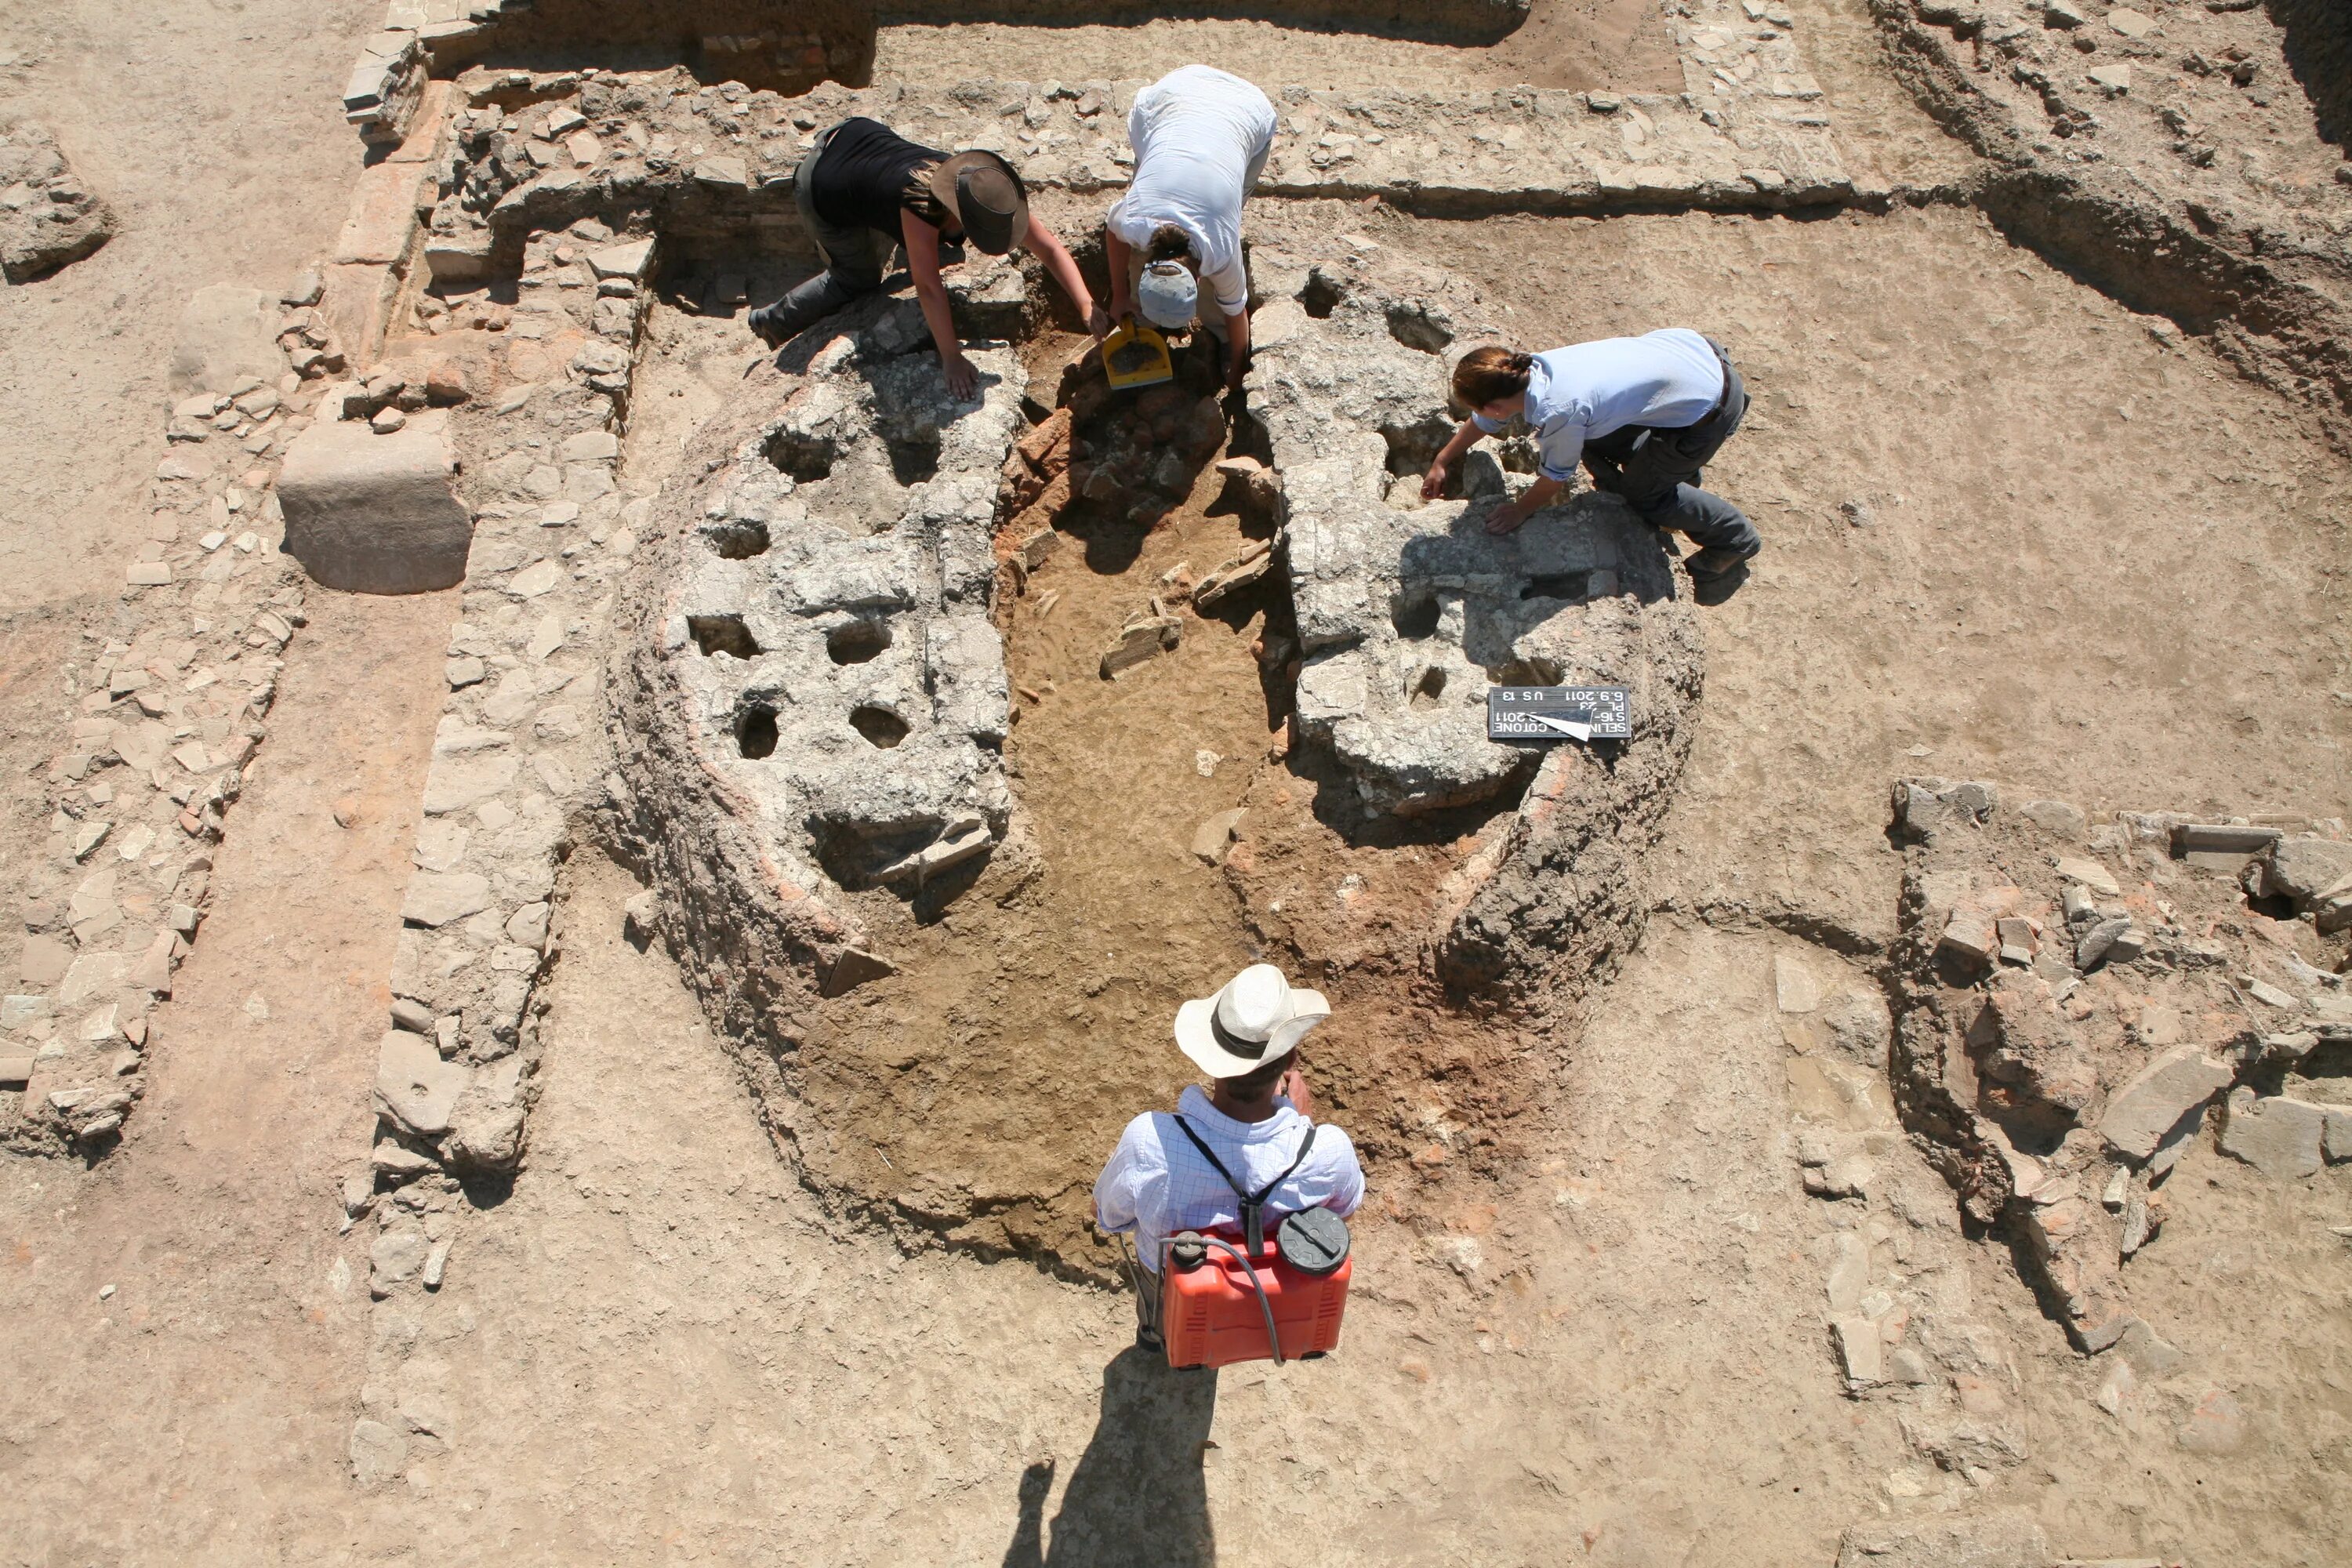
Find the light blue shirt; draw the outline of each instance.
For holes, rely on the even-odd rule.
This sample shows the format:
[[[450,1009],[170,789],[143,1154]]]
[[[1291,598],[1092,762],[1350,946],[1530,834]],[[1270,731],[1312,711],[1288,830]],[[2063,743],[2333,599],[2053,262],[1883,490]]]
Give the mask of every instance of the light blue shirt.
[[[1632,426],[1673,429],[1685,428],[1706,418],[1724,395],[1726,373],[1714,347],[1697,331],[1675,327],[1636,337],[1606,339],[1561,348],[1534,355],[1523,418],[1536,432],[1540,475],[1560,484],[1572,480],[1585,442]],[[1474,412],[1473,422],[1486,434],[1500,434],[1504,425]]]

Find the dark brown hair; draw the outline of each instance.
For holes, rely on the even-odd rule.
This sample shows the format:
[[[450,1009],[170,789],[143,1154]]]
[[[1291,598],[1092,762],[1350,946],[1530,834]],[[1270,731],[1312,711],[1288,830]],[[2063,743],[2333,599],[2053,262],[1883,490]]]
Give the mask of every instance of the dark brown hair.
[[[1153,231],[1150,237],[1146,257],[1148,262],[1181,259],[1192,253],[1191,239],[1184,230],[1173,223],[1164,223]]]
[[[1524,394],[1528,386],[1534,359],[1528,354],[1495,344],[1472,349],[1456,363],[1452,375],[1452,387],[1454,397],[1474,411],[1491,404]]]
[[[1276,1084],[1284,1074],[1296,1063],[1297,1052],[1295,1047],[1277,1058],[1265,1063],[1244,1077],[1218,1080],[1220,1089],[1228,1094],[1244,1100],[1255,1100]]]

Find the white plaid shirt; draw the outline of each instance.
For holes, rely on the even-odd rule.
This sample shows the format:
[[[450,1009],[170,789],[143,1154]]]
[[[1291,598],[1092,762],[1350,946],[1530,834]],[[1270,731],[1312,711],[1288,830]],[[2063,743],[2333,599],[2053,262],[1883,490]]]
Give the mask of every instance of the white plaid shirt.
[[[1129,1123],[1093,1189],[1097,1222],[1108,1232],[1132,1234],[1143,1265],[1157,1273],[1164,1239],[1185,1230],[1241,1227],[1240,1197],[1180,1129],[1172,1113],[1154,1111],[1139,1115]],[[1259,1122],[1242,1122],[1215,1110],[1205,1092],[1193,1085],[1180,1096],[1179,1110],[1234,1178],[1254,1192],[1275,1178],[1297,1157],[1307,1122],[1286,1098],[1278,1099],[1276,1114]],[[1356,1212],[1365,1193],[1362,1172],[1348,1134],[1333,1125],[1318,1123],[1312,1152],[1267,1197],[1265,1211],[1269,1221],[1312,1206],[1327,1207],[1344,1217]]]

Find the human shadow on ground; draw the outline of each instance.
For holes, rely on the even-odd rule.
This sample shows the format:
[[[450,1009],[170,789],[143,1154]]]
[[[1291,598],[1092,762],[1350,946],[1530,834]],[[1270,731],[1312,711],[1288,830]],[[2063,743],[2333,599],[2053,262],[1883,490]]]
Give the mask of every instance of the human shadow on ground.
[[[1042,1517],[1055,1463],[1050,1458],[1029,1464],[1020,1480],[1016,1530],[1003,1561],[1003,1568],[1205,1568],[1216,1562],[1213,1530],[1209,1517],[1202,1459],[1215,1409],[1215,1371],[1173,1372],[1159,1353],[1129,1345],[1105,1367],[1098,1425],[1071,1475],[1046,1543]]]

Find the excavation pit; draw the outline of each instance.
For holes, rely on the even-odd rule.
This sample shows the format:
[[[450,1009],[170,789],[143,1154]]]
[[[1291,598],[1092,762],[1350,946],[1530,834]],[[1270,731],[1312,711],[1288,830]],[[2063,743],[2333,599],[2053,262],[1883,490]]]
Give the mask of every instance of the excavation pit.
[[[1345,257],[1258,252],[1257,358],[1244,398],[1227,397],[1213,344],[1181,345],[1171,384],[1114,393],[1086,340],[1049,328],[1049,300],[1030,300],[1020,342],[970,350],[983,376],[977,404],[954,405],[903,300],[858,304],[745,383],[745,416],[700,441],[702,478],[664,497],[649,546],[664,552],[638,609],[635,678],[622,687],[623,773],[680,956],[813,1188],[908,1236],[1097,1275],[1109,1261],[1087,1218],[1093,1170],[1135,1109],[1169,1103],[1192,1075],[1167,1034],[1176,1006],[1260,958],[1328,991],[1339,1008],[1307,1052],[1331,1115],[1422,1201],[1509,1163],[1518,1113],[1542,1100],[1549,1057],[1515,1048],[1470,1079],[1455,1069],[1538,1017],[1560,1018],[1639,931],[1638,903],[1599,891],[1633,877],[1680,769],[1698,670],[1684,585],[1623,509],[1587,498],[1496,541],[1480,524],[1513,483],[1493,456],[1470,464],[1464,496],[1421,501],[1417,468],[1445,437],[1444,348],[1475,335],[1477,300],[1451,278]],[[1486,689],[1534,672],[1633,689],[1635,739],[1592,749],[1493,746],[1481,729]],[[739,556],[710,546],[759,530],[765,550]]]

